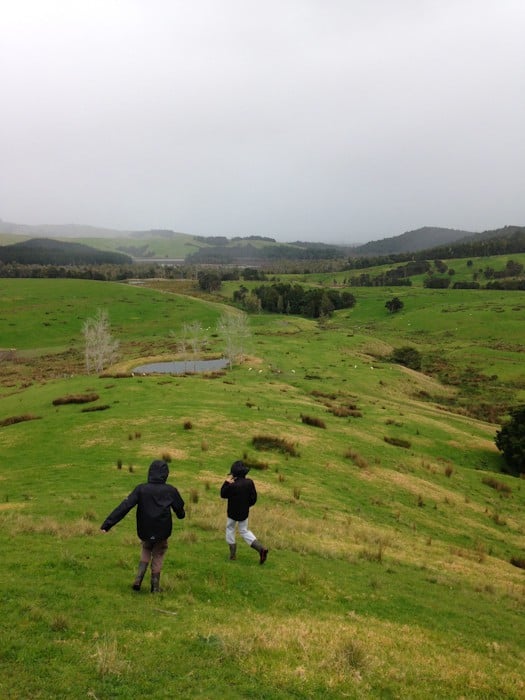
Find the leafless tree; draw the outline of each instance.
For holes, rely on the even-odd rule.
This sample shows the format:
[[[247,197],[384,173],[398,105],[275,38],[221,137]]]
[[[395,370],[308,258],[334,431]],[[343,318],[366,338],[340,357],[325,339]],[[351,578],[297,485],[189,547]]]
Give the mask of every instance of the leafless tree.
[[[248,324],[248,316],[244,313],[227,313],[220,318],[217,324],[217,330],[223,336],[224,342],[224,353],[229,362],[230,369],[236,360],[242,361],[244,358],[246,341],[250,334],[250,330]]]
[[[195,372],[198,357],[207,344],[207,337],[206,332],[202,325],[198,320],[193,322],[184,324],[181,338],[178,345],[185,350],[183,351],[189,350],[193,360],[194,370]]]
[[[116,360],[118,353],[119,342],[111,336],[109,317],[107,311],[99,309],[94,317],[86,320],[83,325],[82,330],[85,346],[85,366],[88,373],[94,372],[99,373],[107,366]]]

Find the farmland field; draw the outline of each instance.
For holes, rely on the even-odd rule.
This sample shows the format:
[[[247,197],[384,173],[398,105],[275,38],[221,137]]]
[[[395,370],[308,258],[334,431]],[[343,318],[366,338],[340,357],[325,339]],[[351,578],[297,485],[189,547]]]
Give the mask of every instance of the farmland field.
[[[208,375],[131,376],[133,367],[150,358],[176,359],[185,324],[199,322],[206,333],[206,353],[221,355],[225,343],[217,324],[224,312],[236,283],[224,285],[221,298],[205,300],[178,294],[176,285],[161,288],[75,280],[1,280],[0,347],[12,350],[0,361],[0,512],[3,558],[1,570],[0,696],[10,700],[32,698],[241,698],[522,698],[525,694],[525,570],[511,563],[525,560],[525,492],[523,480],[502,473],[503,461],[493,442],[499,423],[488,420],[490,401],[511,405],[525,401],[525,305],[522,292],[380,288],[354,290],[356,305],[325,320],[266,314],[250,315],[244,360],[229,370]],[[139,554],[133,512],[105,537],[98,530],[104,518],[146,475],[150,461],[168,458],[172,482],[186,500],[187,518],[175,522],[158,595],[130,590]],[[259,566],[256,553],[239,540],[237,561],[230,563],[224,538],[225,506],[217,494],[233,460],[242,458],[251,461],[260,499],[250,514],[250,526],[271,551],[265,566]],[[82,326],[99,309],[107,310],[121,358],[100,376],[84,373]],[[414,346],[423,354],[422,373],[388,361],[393,347]],[[294,446],[293,453],[256,450],[254,436],[279,438]],[[91,406],[52,403],[62,396],[96,394]],[[402,312],[389,315],[384,303],[395,295],[405,303]]]

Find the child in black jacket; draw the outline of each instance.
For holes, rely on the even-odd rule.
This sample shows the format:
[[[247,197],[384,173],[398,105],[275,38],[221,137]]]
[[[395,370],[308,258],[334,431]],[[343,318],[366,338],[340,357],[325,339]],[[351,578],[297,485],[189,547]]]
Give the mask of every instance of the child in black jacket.
[[[168,539],[172,532],[172,509],[179,520],[185,518],[184,502],[176,488],[166,483],[169,472],[168,464],[161,460],[155,460],[150,465],[148,475],[148,482],[138,485],[105,520],[101,527],[102,532],[106,533],[123,518],[133,507],[137,506],[136,516],[137,532],[142,544],[141,556],[136,577],[132,587],[135,591],[139,591],[148,566],[151,560],[151,592],[160,592],[160,576],[163,562],[168,546]]]
[[[221,497],[228,500],[227,513],[226,538],[230,551],[230,560],[236,560],[236,552],[235,531],[237,525],[240,534],[244,541],[259,553],[260,565],[265,563],[269,551],[258,541],[253,533],[248,528],[249,509],[257,502],[257,494],[254,482],[246,476],[249,470],[242,461],[237,461],[232,464],[229,476],[222,485],[220,493]]]

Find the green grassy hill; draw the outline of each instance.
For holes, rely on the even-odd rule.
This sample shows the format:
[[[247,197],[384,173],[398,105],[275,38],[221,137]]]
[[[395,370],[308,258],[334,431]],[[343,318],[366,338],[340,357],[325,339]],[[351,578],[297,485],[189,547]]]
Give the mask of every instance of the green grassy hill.
[[[163,291],[117,284],[71,280],[0,280],[2,345],[17,351],[2,357],[0,369],[0,515],[4,559],[0,571],[2,614],[0,693],[2,698],[163,698],[174,694],[187,698],[522,698],[524,693],[525,635],[522,623],[525,601],[525,571],[510,562],[524,560],[524,481],[501,474],[502,460],[494,445],[496,425],[459,413],[454,398],[463,389],[385,361],[391,348],[418,339],[444,354],[486,355],[489,336],[511,346],[523,338],[524,307],[520,292],[490,293],[490,303],[469,291],[406,289],[402,314],[386,315],[384,304],[392,290],[356,290],[357,305],[324,324],[298,317],[251,316],[246,362],[218,376],[121,376],[143,357],[174,358],[184,323],[197,320],[208,330],[208,351],[220,354],[224,343],[215,326],[225,306]],[[146,475],[149,463],[160,456],[170,460],[171,478],[187,502],[188,518],[175,523],[158,596],[130,589],[139,553],[132,513],[106,536],[99,533],[100,522]],[[243,456],[259,465],[251,471],[260,493],[249,525],[271,551],[266,565],[259,567],[255,552],[239,541],[237,562],[228,561],[224,539],[225,505],[217,493],[232,461]],[[107,310],[123,356],[117,366],[103,377],[83,375],[81,327],[100,307]],[[523,374],[520,353],[486,356],[490,370],[516,380]],[[285,440],[291,451],[257,451],[251,439],[259,435]],[[79,404],[53,405],[55,398],[85,393],[99,394],[88,413]]]

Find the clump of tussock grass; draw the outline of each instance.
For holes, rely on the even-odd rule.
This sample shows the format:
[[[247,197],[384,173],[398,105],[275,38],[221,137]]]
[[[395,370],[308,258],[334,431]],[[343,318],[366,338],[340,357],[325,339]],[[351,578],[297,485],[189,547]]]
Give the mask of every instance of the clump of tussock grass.
[[[521,569],[525,569],[525,558],[515,557],[511,557],[510,561],[511,565]]]
[[[117,469],[121,470],[122,468],[123,463],[122,459],[118,459],[116,463]]]
[[[496,511],[490,515],[491,520],[497,525],[500,526],[505,526],[507,523],[506,519],[498,512]]]
[[[66,631],[69,627],[69,622],[66,616],[61,614],[57,614],[51,621],[50,625],[50,629],[54,632],[62,632]]]
[[[345,418],[346,417],[362,417],[362,412],[356,408],[352,408],[348,406],[342,405],[329,405],[327,408],[330,413],[337,417]]]
[[[491,476],[487,476],[482,479],[482,483],[490,487],[503,494],[508,495],[513,492],[510,486],[502,482]]]
[[[393,425],[397,427],[403,427],[403,423],[396,421],[393,419],[387,419],[385,422],[386,425]]]
[[[447,465],[444,470],[444,474],[449,478],[453,475],[454,471],[453,467],[451,465]]]
[[[358,557],[367,561],[383,564],[384,548],[384,543],[381,541],[379,541],[375,548],[366,547],[360,550]]]
[[[318,390],[312,390],[310,393],[312,396],[320,398],[325,398],[331,400],[336,400],[337,398],[337,394],[333,393],[328,393]]]
[[[110,405],[104,404],[102,405],[88,407],[81,409],[81,412],[91,412],[108,410],[110,407]]]
[[[197,534],[192,530],[184,529],[178,538],[179,541],[186,544],[193,544],[197,543],[198,539]]]
[[[201,442],[201,451],[205,452],[209,450],[209,443],[205,440],[203,439]]]
[[[186,430],[190,430],[193,428],[193,424],[190,420],[186,420],[183,424],[183,429]]]
[[[288,440],[274,436],[266,435],[257,435],[252,438],[252,444],[255,449],[262,451],[269,451],[273,450],[293,456],[300,456],[294,444]]]
[[[250,457],[243,457],[243,462],[246,467],[250,469],[263,470],[268,470],[269,466],[268,462],[264,462]]]
[[[94,655],[98,674],[103,677],[108,676],[121,676],[129,667],[129,662],[121,658],[117,645],[116,640],[105,640],[96,644]]]
[[[486,558],[486,554],[484,551],[477,548],[474,550],[470,550],[458,547],[450,547],[449,550],[450,554],[466,560],[473,561],[480,563],[484,562]]]
[[[55,406],[71,404],[78,404],[89,403],[95,401],[99,399],[99,395],[93,391],[92,393],[80,394],[71,394],[56,398],[51,402]]]
[[[326,429],[326,423],[322,419],[303,414],[301,414],[301,419],[302,423],[308,425],[319,428]]]
[[[191,489],[190,490],[190,502],[195,504],[199,502],[199,493],[197,489],[193,488]]]
[[[400,438],[384,436],[383,440],[387,443],[396,446],[401,447],[406,449],[410,449],[411,445],[410,441]]]
[[[367,460],[359,454],[356,450],[350,448],[344,452],[343,457],[346,459],[350,459],[355,465],[361,469],[366,469],[370,466]]]
[[[293,496],[294,500],[299,500],[301,496],[302,492],[302,490],[301,488],[296,486],[296,487],[293,488]]]
[[[0,420],[0,427],[3,427],[27,421],[36,420],[41,419],[41,416],[37,416],[33,414],[24,414],[16,416],[13,416]]]
[[[348,637],[339,640],[330,660],[330,666],[340,674],[343,675],[349,671],[359,672],[364,670],[367,665],[367,655],[365,649],[359,641]]]
[[[162,453],[161,458],[163,461],[169,464],[172,460],[172,456],[170,453],[166,452],[164,453]]]

